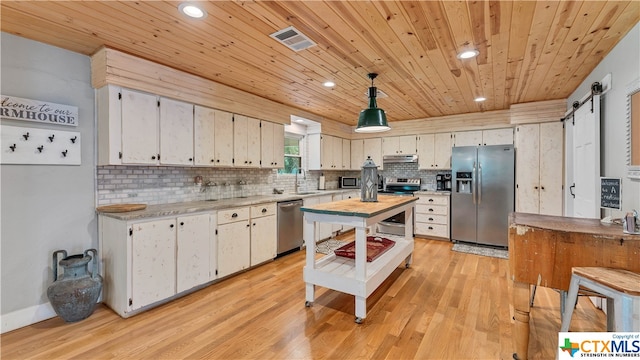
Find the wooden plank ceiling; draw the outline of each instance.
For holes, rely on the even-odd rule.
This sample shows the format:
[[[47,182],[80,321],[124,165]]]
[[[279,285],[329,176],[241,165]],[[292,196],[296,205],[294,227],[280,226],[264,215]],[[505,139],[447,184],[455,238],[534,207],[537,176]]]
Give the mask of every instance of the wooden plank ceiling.
[[[378,99],[378,105],[385,110],[390,121],[426,118],[482,111],[508,109],[511,104],[567,98],[609,51],[640,20],[640,1],[222,1],[200,2],[209,15],[203,20],[192,20],[178,12],[178,1],[1,1],[1,30],[87,55],[105,46],[126,52],[346,124],[355,125],[359,111],[367,105],[366,92],[370,82],[366,73],[379,73],[375,85],[389,97]],[[268,36],[288,26],[294,26],[318,45],[296,53]],[[461,60],[456,57],[457,51],[474,47],[481,53],[475,59]],[[321,86],[328,79],[337,84],[332,89]],[[476,96],[486,96],[486,102],[473,102]]]

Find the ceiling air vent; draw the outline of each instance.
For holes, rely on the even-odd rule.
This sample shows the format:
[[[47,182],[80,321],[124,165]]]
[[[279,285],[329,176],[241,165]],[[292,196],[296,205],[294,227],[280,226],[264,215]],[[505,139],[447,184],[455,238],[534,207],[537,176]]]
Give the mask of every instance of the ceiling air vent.
[[[310,38],[303,34],[298,30],[291,26],[269,35],[291,49],[297,52],[308,48],[317,45]]]

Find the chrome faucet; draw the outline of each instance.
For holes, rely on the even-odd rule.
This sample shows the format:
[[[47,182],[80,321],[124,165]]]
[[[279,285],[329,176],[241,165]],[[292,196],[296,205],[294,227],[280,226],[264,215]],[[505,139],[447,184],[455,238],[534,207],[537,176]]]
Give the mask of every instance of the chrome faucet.
[[[295,173],[295,183],[294,187],[295,193],[298,193],[300,189],[299,188],[300,184],[299,183],[298,175],[299,173],[302,174],[303,180],[306,180],[306,174],[304,170],[305,169],[299,168],[301,169],[297,169]],[[303,182],[304,184],[304,181]]]

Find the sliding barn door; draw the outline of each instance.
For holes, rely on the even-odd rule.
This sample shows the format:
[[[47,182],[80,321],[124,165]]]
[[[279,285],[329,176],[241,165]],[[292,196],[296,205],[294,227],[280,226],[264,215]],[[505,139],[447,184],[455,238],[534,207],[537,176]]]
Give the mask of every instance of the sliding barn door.
[[[566,178],[565,187],[565,215],[574,217],[591,218],[600,218],[599,188],[600,168],[600,95],[593,95],[593,99],[584,103],[574,114],[574,119],[570,118],[566,119],[566,139],[565,162],[566,166],[565,173]]]

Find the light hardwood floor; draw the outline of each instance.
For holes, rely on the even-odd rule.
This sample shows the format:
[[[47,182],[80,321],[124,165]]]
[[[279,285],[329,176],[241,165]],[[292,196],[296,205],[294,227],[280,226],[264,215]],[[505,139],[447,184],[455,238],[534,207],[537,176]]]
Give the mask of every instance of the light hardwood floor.
[[[513,354],[510,292],[507,280],[508,260],[453,252],[449,242],[416,238],[413,266],[408,269],[400,268],[367,300],[368,314],[363,325],[354,324],[354,297],[318,287],[314,306],[306,309],[302,272],[305,252],[294,253],[128,319],[121,318],[105,306],[100,305],[89,319],[73,324],[66,324],[58,317],[4,334],[0,338],[2,359],[168,359],[191,358],[228,359],[511,359]],[[538,288],[531,320],[530,358],[555,359],[560,322],[558,293],[550,289]],[[605,331],[606,321],[604,314],[592,306],[586,298],[580,298],[570,331]]]

